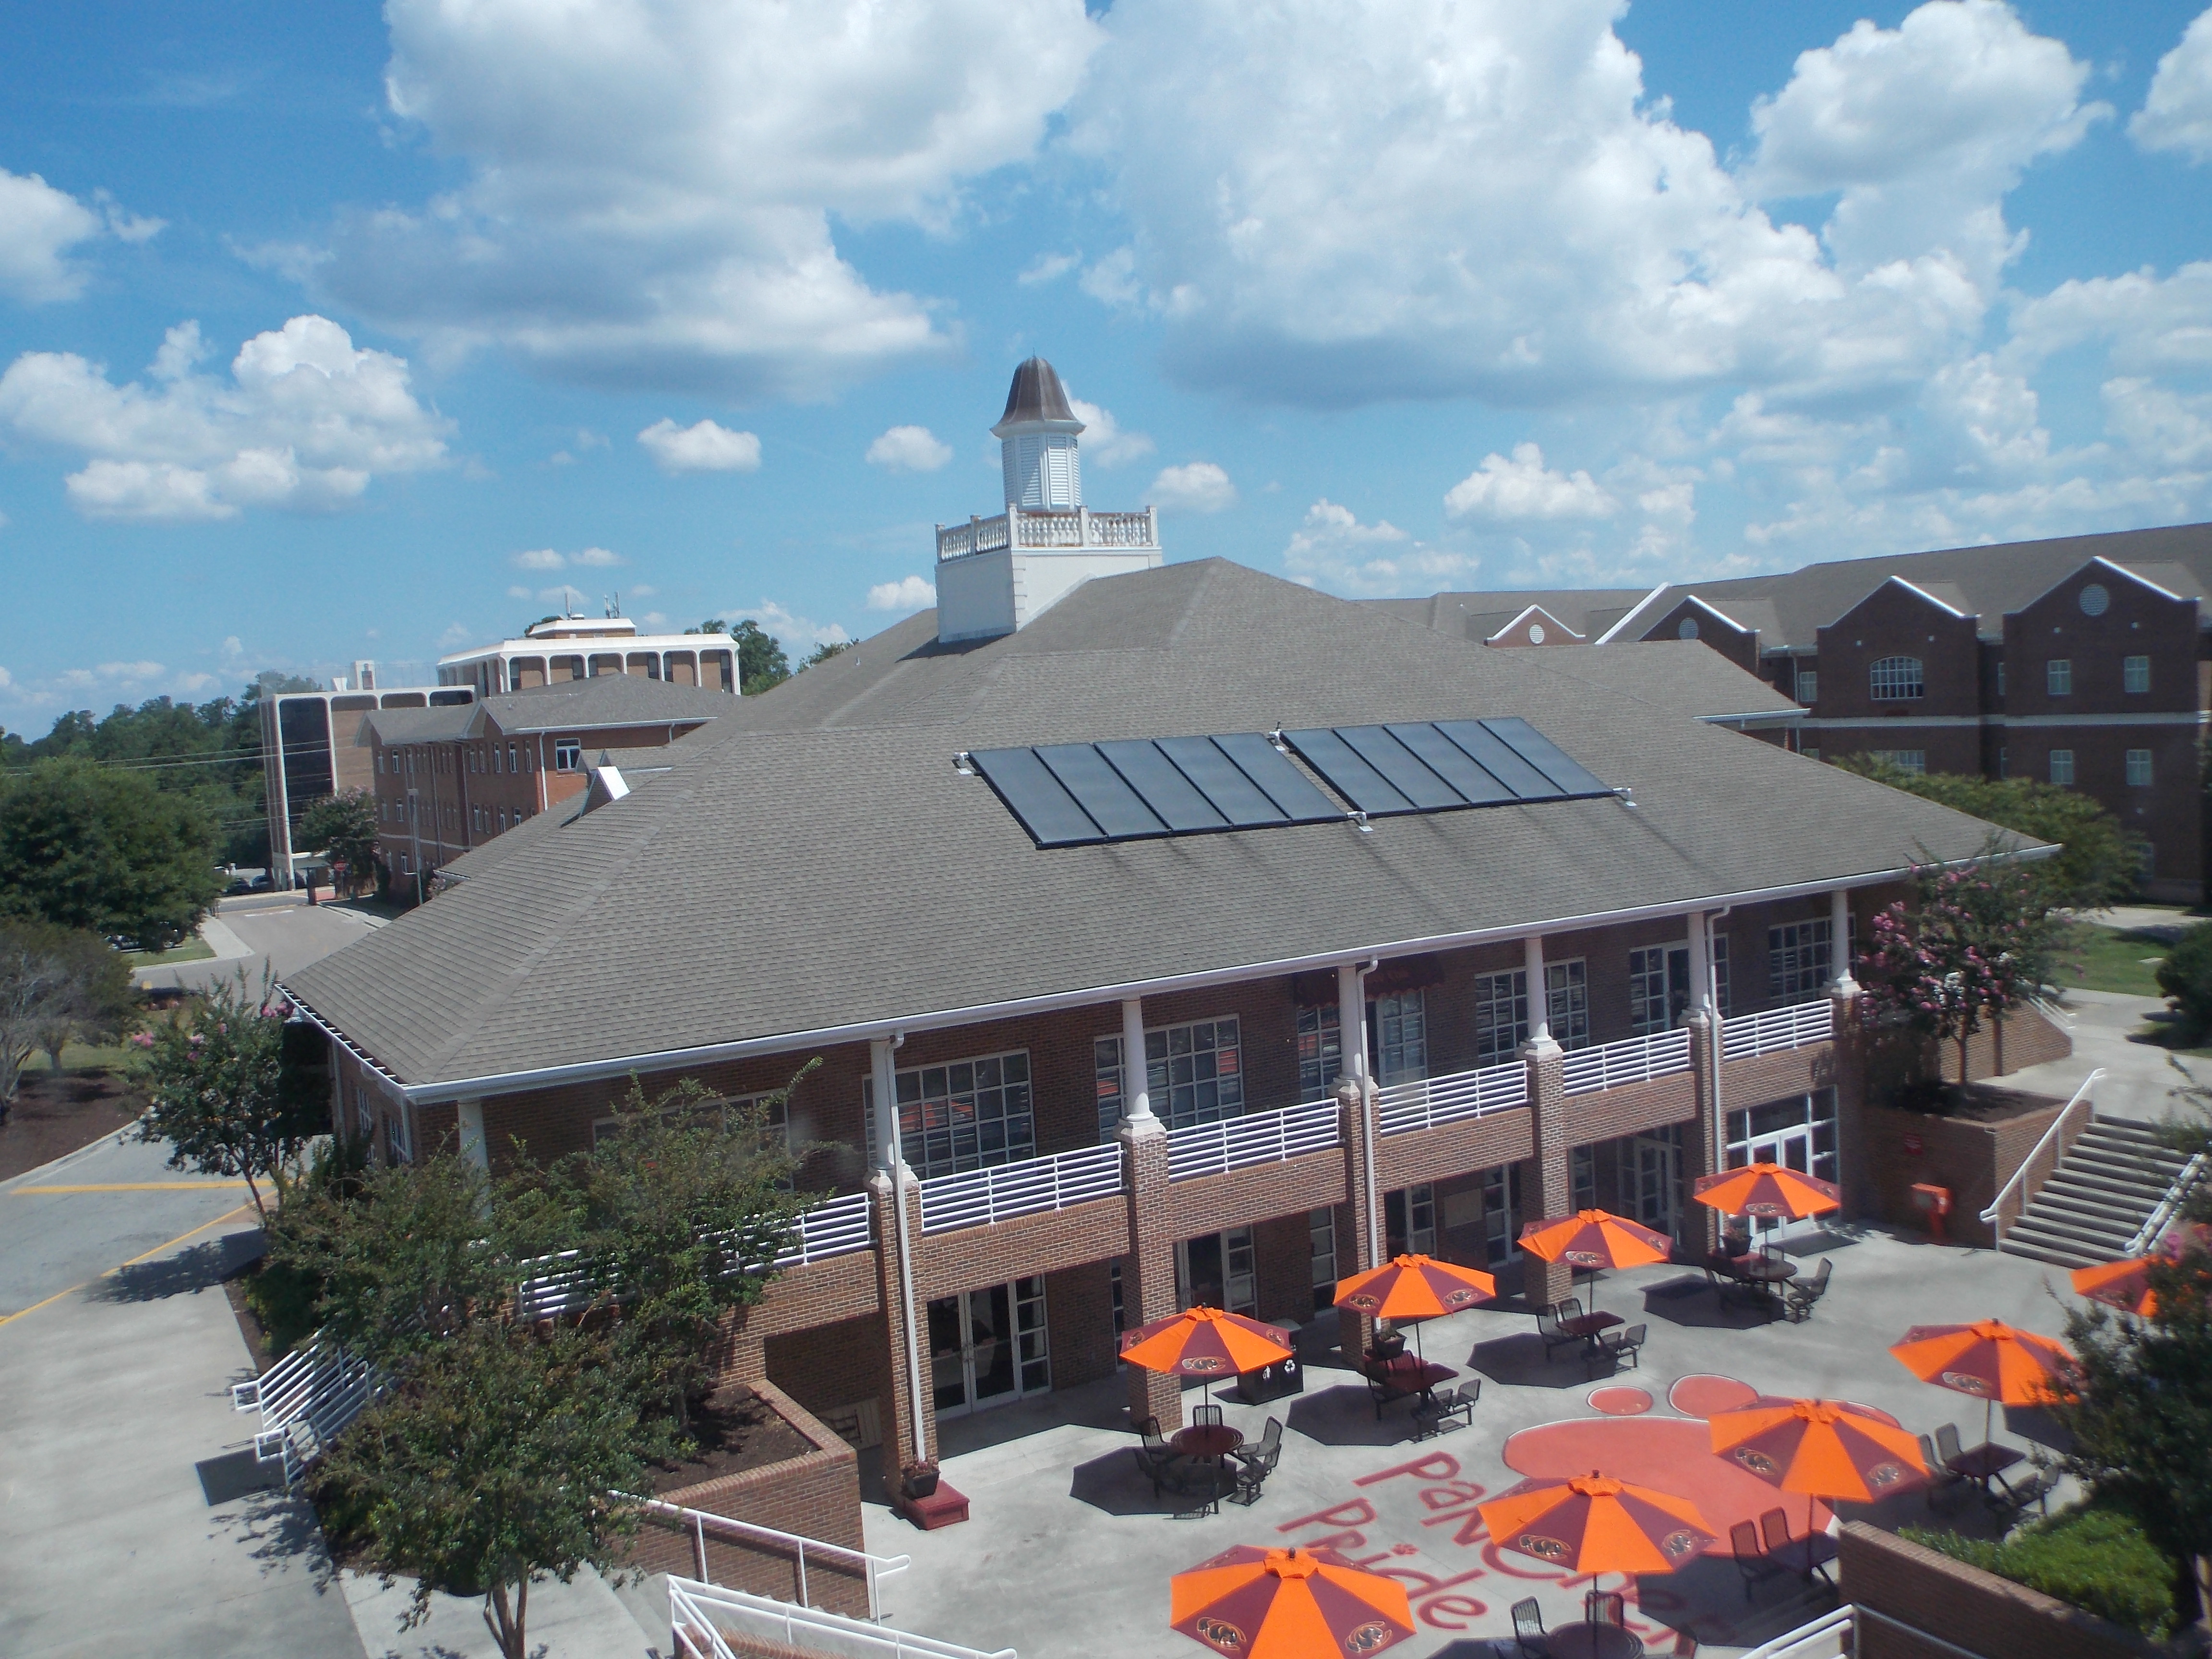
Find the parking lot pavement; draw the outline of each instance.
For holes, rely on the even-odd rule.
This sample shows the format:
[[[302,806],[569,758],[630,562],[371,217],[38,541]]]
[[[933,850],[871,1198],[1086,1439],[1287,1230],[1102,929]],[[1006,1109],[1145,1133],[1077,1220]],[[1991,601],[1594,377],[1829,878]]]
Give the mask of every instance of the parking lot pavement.
[[[1956,1421],[1969,1444],[1983,1431],[1979,1403],[1918,1382],[1885,1351],[1911,1325],[1994,1317],[2052,1334],[2063,1331],[2063,1274],[2025,1260],[1855,1229],[1835,1235],[1805,1230],[1790,1250],[1808,1273],[1823,1254],[1834,1259],[1832,1286],[1809,1322],[1795,1325],[1720,1308],[1700,1273],[1666,1266],[1602,1276],[1583,1297],[1650,1330],[1639,1366],[1593,1380],[1577,1355],[1546,1362],[1529,1315],[1480,1309],[1427,1323],[1419,1339],[1427,1356],[1484,1383],[1473,1427],[1414,1443],[1407,1405],[1391,1405],[1378,1419],[1356,1374],[1316,1364],[1303,1395],[1256,1407],[1221,1397],[1225,1420],[1256,1439],[1271,1413],[1288,1424],[1279,1467],[1255,1505],[1188,1519],[1170,1516],[1134,1470],[1118,1377],[941,1425],[944,1479],[971,1498],[970,1522],[924,1534],[878,1504],[865,1511],[867,1547],[915,1561],[884,1587],[890,1622],[917,1634],[1042,1659],[1101,1653],[1188,1659],[1198,1650],[1167,1626],[1169,1577],[1230,1546],[1328,1542],[1404,1580],[1413,1595],[1419,1635],[1395,1650],[1413,1659],[1482,1651],[1454,1644],[1510,1635],[1510,1603],[1534,1595],[1549,1626],[1577,1618],[1585,1584],[1491,1544],[1473,1508],[1523,1477],[1503,1455],[1512,1434],[1545,1424],[1577,1423],[1585,1444],[1648,1420],[1679,1442],[1698,1422],[1670,1404],[1674,1383],[1689,1375],[1725,1376],[1765,1395],[1842,1397],[1887,1411],[1916,1432]],[[1692,1632],[1701,1652],[1725,1652],[1794,1627],[1820,1607],[1792,1581],[1765,1583],[1750,1601],[1732,1562],[1722,1556],[1626,1586],[1648,1651],[1674,1651],[1678,1632]],[[1600,1387],[1641,1389],[1650,1399],[1644,1418],[1608,1419],[1588,1402]],[[2040,1427],[2032,1413],[1999,1414],[1997,1436],[2025,1449]],[[1948,1507],[1942,1518],[1965,1529],[1988,1528],[1976,1504]],[[1908,1495],[1886,1519],[1925,1519],[1924,1499]],[[1333,1342],[1334,1314],[1311,1335]]]
[[[343,1594],[331,1583],[313,1514],[303,1500],[258,1488],[250,1449],[253,1419],[231,1411],[228,1384],[251,1374],[246,1349],[218,1279],[258,1246],[249,1218],[239,1218],[0,1324],[0,1652],[19,1659],[159,1652],[207,1659],[364,1659]],[[0,1217],[21,1206],[52,1206],[74,1199],[0,1197]]]

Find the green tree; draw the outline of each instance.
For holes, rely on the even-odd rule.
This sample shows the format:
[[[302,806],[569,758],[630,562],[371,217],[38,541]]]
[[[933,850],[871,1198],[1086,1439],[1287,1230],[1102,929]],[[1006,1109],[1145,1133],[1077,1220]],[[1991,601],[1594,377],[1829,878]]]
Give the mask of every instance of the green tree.
[[[136,1038],[144,1051],[134,1070],[150,1104],[137,1127],[140,1141],[170,1143],[169,1168],[245,1179],[258,1212],[268,1218],[260,1184],[295,1162],[310,1140],[328,1127],[326,1106],[304,1079],[288,1073],[283,1063],[283,1015],[272,996],[273,982],[265,976],[259,996],[251,994],[243,970],[185,1006],[173,1019],[156,1022]]]
[[[2080,1361],[2074,1399],[2052,1407],[2053,1414],[2073,1437],[2068,1466],[2099,1494],[2122,1504],[2175,1559],[2187,1563],[2197,1591],[2201,1620],[2212,1629],[2212,1258],[2200,1242],[2149,1270],[2156,1310],[2146,1319],[2098,1309],[2069,1312],[2067,1337]]]
[[[128,961],[95,933],[38,924],[25,929],[60,966],[63,975],[58,991],[38,1025],[38,1045],[48,1054],[53,1070],[61,1072],[63,1049],[72,1040],[96,1041],[117,1036],[135,1019],[137,1006]]]
[[[1838,757],[1838,766],[2063,849],[2036,868],[2051,906],[2083,909],[2104,908],[2135,892],[2141,864],[2141,842],[2091,797],[2075,789],[2024,779],[1993,780],[1960,774],[1910,774],[1885,761],[1862,755]]]
[[[799,663],[798,672],[801,672],[830,659],[851,649],[856,642],[852,641],[822,641]]]
[[[22,1068],[39,1047],[48,1023],[67,1006],[68,977],[66,965],[46,944],[50,930],[40,926],[0,922],[0,1123],[4,1123],[18,1092]]]
[[[161,791],[144,773],[66,757],[38,761],[0,789],[0,914],[100,933],[130,934],[152,948],[164,948],[193,931],[221,890],[216,827],[203,805],[189,796]]]
[[[412,1358],[392,1389],[340,1438],[313,1474],[316,1491],[355,1522],[387,1586],[398,1573],[415,1577],[409,1626],[426,1618],[434,1589],[483,1595],[484,1621],[506,1659],[524,1659],[530,1586],[549,1577],[565,1583],[586,1565],[618,1571],[623,1543],[635,1532],[635,1512],[610,1495],[643,1489],[648,1458],[672,1452],[666,1433],[640,1419],[635,1387],[619,1353],[603,1337],[566,1328],[534,1334],[495,1322],[472,1325]]]
[[[793,672],[781,643],[750,618],[739,622],[730,634],[737,647],[738,678],[741,692],[745,696],[759,695],[789,678]]]
[[[544,1189],[555,1210],[570,1218],[572,1243],[606,1303],[620,1302],[622,1326],[678,1423],[689,1425],[690,1404],[708,1377],[708,1351],[723,1313],[758,1301],[807,1200],[790,1188],[796,1162],[769,1121],[771,1103],[787,1097],[788,1091],[740,1105],[724,1103],[689,1079],[649,1102],[636,1082],[591,1152],[562,1160],[550,1173]],[[792,1080],[796,1084],[819,1062],[811,1062]]]
[[[376,805],[367,789],[353,789],[317,800],[302,816],[296,839],[299,846],[324,853],[334,868],[343,872],[344,891],[350,896],[374,882],[378,839]]]
[[[2060,926],[2048,912],[2046,890],[2032,872],[1988,850],[1975,863],[1950,870],[1930,865],[1915,870],[1915,897],[1896,902],[1873,917],[1871,946],[1860,957],[1856,975],[1865,989],[1870,1014],[1922,1032],[1938,1042],[1956,1042],[1961,1083],[1967,1079],[1967,1046],[1986,1018],[2001,1023],[2006,1012],[2037,995],[2051,976],[2061,951]]]

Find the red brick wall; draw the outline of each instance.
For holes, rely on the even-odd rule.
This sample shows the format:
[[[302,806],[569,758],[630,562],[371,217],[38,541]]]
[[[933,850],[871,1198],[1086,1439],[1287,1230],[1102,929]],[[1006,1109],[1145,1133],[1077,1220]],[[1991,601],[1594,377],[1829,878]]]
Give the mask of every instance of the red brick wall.
[[[1911,1627],[1899,1632],[1876,1620],[1861,1620],[1856,1659],[1954,1659],[1960,1649],[1977,1654],[2032,1656],[2032,1659],[2138,1659],[2152,1648],[2130,1632],[2087,1613],[1862,1522],[1850,1521],[1842,1528],[1838,1559],[1840,1598]]]
[[[1917,1182],[1947,1187],[1954,1195],[1945,1232],[1954,1241],[1987,1247],[1996,1243],[1992,1229],[1977,1218],[2023,1163],[2065,1104],[2055,1100],[2039,1109],[1993,1123],[1872,1107],[1866,1109],[1866,1157],[1858,1198],[1864,1212],[1892,1223],[1926,1230],[1927,1219],[1913,1202],[1911,1187]],[[2006,1220],[2016,1218],[2021,1198],[2030,1198],[2086,1121],[2087,1114],[2079,1110],[2006,1207]]]
[[[826,1414],[865,1400],[884,1400],[890,1387],[890,1341],[887,1327],[879,1313],[872,1312],[830,1324],[768,1337],[763,1344],[765,1376],[811,1412]],[[887,1415],[881,1419],[887,1436],[890,1421]],[[872,1266],[872,1256],[854,1257]]]

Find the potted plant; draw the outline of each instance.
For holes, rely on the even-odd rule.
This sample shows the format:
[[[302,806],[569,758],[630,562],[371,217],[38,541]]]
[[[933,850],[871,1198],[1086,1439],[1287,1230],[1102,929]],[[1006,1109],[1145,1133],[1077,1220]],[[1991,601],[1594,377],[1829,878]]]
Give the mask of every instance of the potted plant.
[[[922,1461],[905,1465],[902,1471],[902,1489],[909,1498],[922,1499],[933,1496],[937,1489],[939,1479],[939,1468],[934,1462]]]

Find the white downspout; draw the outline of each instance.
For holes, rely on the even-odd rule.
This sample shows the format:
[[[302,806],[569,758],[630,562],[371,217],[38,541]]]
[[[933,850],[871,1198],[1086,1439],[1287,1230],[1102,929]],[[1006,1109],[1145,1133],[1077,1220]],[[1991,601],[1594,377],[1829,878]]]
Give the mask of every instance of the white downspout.
[[[927,1461],[921,1361],[915,1313],[909,1228],[904,1197],[912,1174],[903,1158],[898,1125],[894,1054],[904,1042],[903,1032],[894,1032],[888,1039],[878,1039],[872,1044],[878,1139],[893,1188],[895,1237],[899,1262],[904,1336],[908,1368],[914,1462]]]
[[[1364,979],[1380,965],[1378,957],[1362,965],[1345,964],[1339,967],[1340,1075],[1349,1075],[1358,1086],[1361,1106],[1360,1116],[1368,1221],[1368,1256],[1370,1267],[1382,1265],[1385,1242],[1376,1165],[1374,1115],[1368,1093]]]

